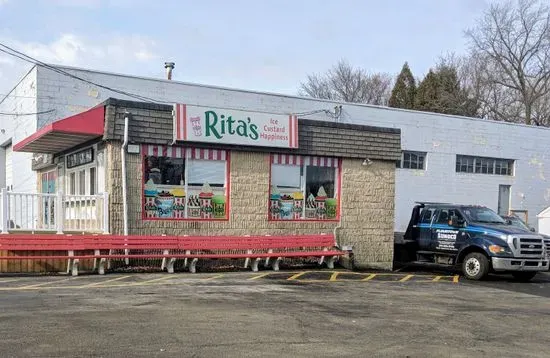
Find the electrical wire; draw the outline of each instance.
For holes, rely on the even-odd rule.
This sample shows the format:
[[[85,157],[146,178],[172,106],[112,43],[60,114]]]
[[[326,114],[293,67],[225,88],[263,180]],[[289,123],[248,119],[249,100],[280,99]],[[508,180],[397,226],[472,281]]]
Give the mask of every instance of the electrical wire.
[[[55,109],[52,109],[43,111],[35,112],[19,113],[13,112],[15,113],[1,112],[0,111],[0,115],[13,116],[20,116],[35,115],[51,113],[57,110]]]
[[[152,102],[162,104],[168,104],[168,102],[158,100],[148,97],[139,95],[107,86],[103,85],[97,83],[75,75],[59,68],[54,66],[49,65],[32,57],[14,49],[0,42],[0,51],[9,55],[20,59],[27,62],[44,67],[58,73],[72,78],[92,85],[97,87],[140,100],[141,101]]]

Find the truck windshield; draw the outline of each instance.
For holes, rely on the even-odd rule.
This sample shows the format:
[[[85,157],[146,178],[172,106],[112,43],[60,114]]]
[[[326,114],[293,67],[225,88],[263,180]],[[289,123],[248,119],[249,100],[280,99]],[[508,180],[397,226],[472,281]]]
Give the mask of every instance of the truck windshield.
[[[480,223],[485,223],[504,224],[506,223],[500,216],[490,209],[482,207],[469,207],[461,209],[469,221]]]

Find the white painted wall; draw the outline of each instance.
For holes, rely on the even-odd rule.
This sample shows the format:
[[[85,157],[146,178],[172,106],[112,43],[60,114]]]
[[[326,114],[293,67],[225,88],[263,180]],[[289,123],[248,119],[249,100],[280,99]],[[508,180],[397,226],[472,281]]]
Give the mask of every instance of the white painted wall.
[[[0,95],[0,112],[14,114],[33,113],[37,113],[37,84],[36,80],[37,72],[37,68],[32,68],[5,98]],[[4,115],[0,114],[0,146],[8,143],[11,141],[13,145],[36,131],[37,115]],[[12,156],[12,165],[13,191],[17,191],[28,192],[36,190],[36,178],[31,169],[31,162],[32,154],[14,152]],[[6,174],[4,180],[1,184],[5,185]]]
[[[536,215],[550,205],[550,146],[550,129],[486,121],[474,119],[361,105],[343,104],[341,122],[402,128],[402,149],[428,152],[426,171],[398,169],[396,175],[396,230],[405,231],[413,202],[422,200],[482,204],[497,210],[499,184],[512,185],[511,209],[528,209],[530,224],[536,226]],[[317,110],[332,110],[337,103],[313,99],[189,84],[164,80],[141,78],[69,68],[64,68],[69,72],[97,83],[169,103],[180,102],[191,104],[277,113],[302,113]],[[111,97],[135,100],[61,75],[47,69],[39,68],[36,77],[38,88],[37,107],[39,111],[55,109],[56,113],[37,116],[40,127],[54,120],[85,110]],[[455,173],[455,154],[474,155],[512,159],[516,160],[515,177],[490,175]],[[323,112],[299,117],[323,120],[334,120]],[[25,175],[30,175],[28,169]],[[27,165],[30,169],[30,160]]]

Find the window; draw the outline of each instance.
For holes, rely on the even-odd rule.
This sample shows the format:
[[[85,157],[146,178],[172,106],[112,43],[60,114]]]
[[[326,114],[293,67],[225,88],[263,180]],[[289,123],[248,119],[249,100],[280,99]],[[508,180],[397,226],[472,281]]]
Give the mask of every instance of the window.
[[[89,191],[90,195],[95,195],[96,193],[96,169],[97,168],[93,167],[89,169]]]
[[[97,194],[97,166],[94,154],[94,147],[90,147],[65,156],[66,166],[66,186],[65,191],[70,195],[93,195]]]
[[[271,170],[269,208],[269,220],[336,220],[339,215],[339,159],[324,157],[308,157],[280,154],[272,154],[271,159]]]
[[[422,214],[421,223],[426,224],[430,224],[432,220],[433,214],[434,216],[435,209],[431,208],[432,209],[423,209]]]
[[[509,176],[513,175],[514,160],[483,157],[478,157],[461,155],[457,155],[456,160],[456,172],[483,174],[488,174],[505,175]]]
[[[425,170],[425,160],[427,153],[423,152],[402,151],[402,156],[401,160],[396,164],[397,168]]]
[[[212,149],[200,149],[171,146],[143,145],[143,180],[144,184],[143,199],[143,219],[183,220],[188,219],[196,220],[207,219],[218,220],[228,219],[228,179],[228,153],[222,150]]]
[[[453,216],[456,216],[459,221],[463,221],[464,220],[462,214],[456,209],[441,209],[439,212],[438,218],[436,222],[438,224],[443,224],[448,225],[450,221]]]

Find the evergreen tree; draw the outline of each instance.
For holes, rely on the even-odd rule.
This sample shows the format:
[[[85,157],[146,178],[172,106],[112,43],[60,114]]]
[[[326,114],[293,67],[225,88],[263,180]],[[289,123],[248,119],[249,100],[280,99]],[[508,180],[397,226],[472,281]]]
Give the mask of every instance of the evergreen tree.
[[[475,116],[479,107],[477,100],[470,98],[466,90],[462,88],[455,68],[450,66],[439,66],[435,71],[431,70],[429,72],[419,85],[415,100],[415,109],[420,110],[439,113],[467,116]]]
[[[437,104],[439,96],[439,82],[438,77],[431,69],[428,73],[420,83],[417,90],[415,98],[415,104],[414,108],[418,110],[432,112],[438,112],[438,104]]]
[[[390,99],[389,100],[389,107],[410,109],[414,109],[415,104],[416,86],[416,82],[414,78],[407,62],[405,62],[400,73],[397,78],[394,86],[392,90]]]

